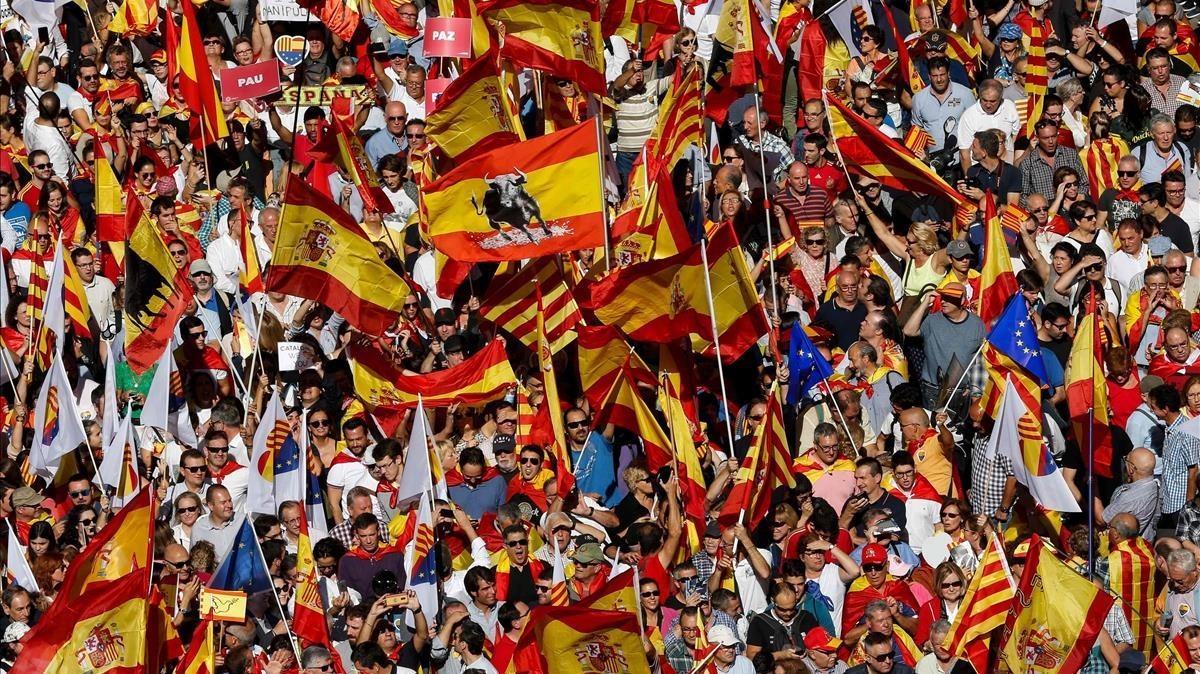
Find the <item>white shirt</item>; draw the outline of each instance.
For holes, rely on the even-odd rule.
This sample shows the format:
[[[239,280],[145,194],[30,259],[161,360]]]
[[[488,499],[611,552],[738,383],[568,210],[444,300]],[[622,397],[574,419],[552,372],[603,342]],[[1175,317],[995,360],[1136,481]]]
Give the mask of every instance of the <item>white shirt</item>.
[[[96,275],[90,283],[84,284],[85,294],[91,311],[96,320],[101,332],[108,332],[114,327],[115,319],[115,311],[113,305],[113,294],[115,290],[114,284],[104,276]]]
[[[768,606],[765,583],[756,575],[748,558],[743,558],[734,566],[735,579],[745,614],[750,615],[766,611]],[[768,565],[772,565],[772,555],[770,550],[759,548],[760,553]]]
[[[844,598],[846,594],[846,584],[840,579],[840,567],[834,563],[828,563],[822,570],[817,582],[821,592],[833,603],[834,609],[830,612],[835,628],[835,636],[840,636],[844,603]]]
[[[57,128],[53,126],[46,126],[31,122],[25,128],[25,139],[31,154],[37,150],[45,151],[48,155],[56,175],[65,178],[72,176],[72,155],[69,145]]]
[[[1108,277],[1121,285],[1125,297],[1129,297],[1129,283],[1138,274],[1145,271],[1148,266],[1149,258],[1148,245],[1143,243],[1140,252],[1135,256],[1129,254],[1122,250],[1118,250],[1109,256],[1107,265]]]
[[[982,130],[997,129],[1005,133],[1006,161],[1012,159],[1013,145],[1020,127],[1020,120],[1015,104],[1009,100],[1003,100],[994,114],[986,114],[978,102],[965,110],[959,121],[957,132],[958,146],[959,150],[968,150],[973,142],[975,133]]]
[[[233,504],[234,512],[240,512],[246,497],[248,489],[248,469],[243,465],[238,468],[224,477],[218,482],[214,478],[213,482],[224,486],[229,491]]]
[[[402,226],[416,212],[417,206],[403,189],[393,191],[385,186],[381,188],[389,200],[393,209],[395,218]]]
[[[431,308],[435,311],[441,308],[452,308],[452,301],[438,296],[436,292],[436,273],[434,256],[432,250],[420,255],[415,262],[412,276],[414,281],[422,287],[430,300]]]
[[[395,75],[393,70],[389,69],[385,72],[392,78],[393,85],[388,97],[390,101],[399,101],[403,103],[409,120],[416,119],[425,119],[425,104],[424,100],[418,101],[409,95],[403,81],[403,77]]]
[[[716,671],[720,674],[755,674],[755,670],[753,664],[744,656],[740,655],[736,655],[734,660],[727,669],[723,669],[718,665],[714,659],[713,665]]]
[[[341,487],[341,505],[343,512],[348,512],[348,499],[349,491],[356,486],[363,486],[374,492],[379,482],[371,477],[366,466],[360,462],[345,462],[333,466],[328,470],[327,483],[329,487]]]
[[[242,263],[241,255],[238,244],[226,234],[212,241],[209,245],[206,252],[206,259],[214,272],[214,286],[216,290],[228,294],[237,293],[239,286],[239,276]]]

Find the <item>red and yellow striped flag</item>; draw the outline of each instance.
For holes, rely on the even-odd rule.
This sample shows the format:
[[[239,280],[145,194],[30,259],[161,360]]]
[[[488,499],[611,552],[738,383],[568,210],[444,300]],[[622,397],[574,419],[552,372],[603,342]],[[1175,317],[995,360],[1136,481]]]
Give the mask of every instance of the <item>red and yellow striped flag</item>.
[[[83,284],[73,257],[64,260],[63,300],[66,316],[70,321],[76,335],[84,339],[92,339],[91,323],[92,315]]]
[[[534,434],[543,446],[548,445],[556,462],[556,480],[560,494],[569,494],[575,486],[575,479],[569,449],[566,445],[563,411],[560,400],[550,341],[546,330],[545,319],[546,311],[540,284],[535,291],[537,311],[536,327],[538,363],[538,373],[543,382],[544,396],[538,411]],[[545,437],[547,433],[552,434],[550,438]]]
[[[1000,220],[997,214],[994,196],[989,190],[985,197],[985,240],[980,282],[979,318],[988,326],[1002,314],[1009,301],[1019,290],[1013,271],[1011,258]]]
[[[914,152],[928,148],[934,141],[931,135],[921,127],[914,124],[910,127],[903,140],[904,146]]]
[[[946,635],[942,645],[953,653],[965,653],[968,659],[978,672],[991,671],[988,666],[988,655],[992,632],[1004,624],[1015,595],[1015,584],[1011,576],[1001,542],[996,535],[992,533],[978,566],[966,590],[950,630]]]
[[[664,374],[659,389],[658,401],[667,422],[667,429],[673,450],[673,464],[678,474],[681,500],[685,518],[699,533],[704,530],[706,519],[706,496],[707,484],[700,463],[700,454],[693,439],[696,430],[685,412],[679,389],[668,374]]]
[[[1001,224],[1003,228],[1013,231],[1018,232],[1022,231],[1025,223],[1029,220],[1031,214],[1016,204],[1006,204],[1001,211]]]
[[[1042,118],[1044,105],[1048,84],[1048,73],[1046,63],[1045,46],[1046,36],[1041,22],[1035,20],[1029,30],[1029,43],[1027,53],[1027,68],[1025,86],[1025,92],[1028,98],[1027,107],[1027,116],[1025,120],[1025,135],[1032,143],[1035,139],[1035,126]]]
[[[299,534],[297,544],[296,570],[298,581],[295,591],[295,597],[292,628],[302,647],[317,645],[323,646],[331,653],[335,653],[330,637],[319,585],[320,580],[313,555],[311,540],[306,516],[301,508]],[[333,657],[334,669],[339,674],[345,674],[339,657]]]
[[[516,396],[516,405],[518,417],[516,440],[518,446],[533,443],[532,434],[532,428],[537,413],[530,403],[527,388],[518,384]]]
[[[242,264],[239,273],[239,283],[244,293],[249,296],[266,291],[257,250],[249,224],[247,209],[242,208],[239,213],[240,238],[239,245],[242,258]]]
[[[1195,663],[1190,656],[1190,650],[1188,646],[1189,632],[1198,629],[1194,626],[1184,628],[1182,632],[1169,642],[1164,644],[1149,664],[1148,672],[1154,674],[1179,674]],[[1192,635],[1193,640],[1196,635]]]
[[[602,96],[607,95],[603,56],[604,44],[600,29],[599,3],[587,0],[486,0],[478,3],[478,10],[492,26],[496,26],[499,37],[499,56],[508,58],[517,64],[574,81],[582,90]]]
[[[610,423],[630,431],[641,439],[649,466],[664,466],[673,464],[673,454],[671,442],[646,404],[631,376],[625,372],[621,372],[614,381],[613,386],[603,404],[597,411],[597,426],[601,427]]]
[[[1113,452],[1107,391],[1107,383],[1101,361],[1102,351],[1099,313],[1096,306],[1099,298],[1093,296],[1088,298],[1087,310],[1077,328],[1066,372],[1068,406],[1076,437],[1081,439],[1081,451],[1088,452],[1089,448],[1082,446],[1090,439],[1096,474],[1106,477],[1113,477],[1112,456]]]
[[[207,145],[229,136],[229,131],[224,111],[218,97],[212,72],[204,56],[205,52],[193,2],[189,0],[180,1],[182,20],[176,54],[179,73],[179,93],[193,113],[192,120],[199,120],[198,128],[193,125],[192,136],[202,145]]]
[[[214,646],[213,621],[209,620],[203,620],[196,626],[192,640],[183,659],[179,664],[176,670],[177,674],[216,674],[214,659],[215,654],[218,649]]]
[[[154,526],[158,502],[151,498],[154,489],[143,489],[105,525],[79,555],[72,561],[65,574],[61,589],[71,597],[79,597],[85,592],[96,591],[100,588],[119,581],[135,571],[148,568],[151,564]]]
[[[793,460],[791,456],[784,423],[780,389],[777,382],[768,397],[766,414],[756,430],[749,452],[742,462],[718,520],[727,526],[740,522],[750,529],[756,528],[769,509],[772,492],[779,487],[795,488],[795,480],[791,469]]]
[[[426,113],[426,132],[441,152],[451,159],[461,162],[486,151],[524,141],[524,134],[504,88],[494,55],[489,53],[477,59],[445,89],[434,109]]]
[[[647,365],[618,330],[610,326],[578,326],[578,352],[580,380],[584,394],[593,410],[601,409],[604,401],[622,371],[628,372],[638,384],[655,385],[655,377]]]
[[[1134,647],[1148,657],[1152,654],[1154,642],[1154,602],[1156,595],[1154,554],[1148,542],[1140,534],[1121,542],[1108,554],[1109,568],[1109,586],[1122,600],[1121,605],[1134,635]]]
[[[556,353],[576,339],[575,327],[581,322],[580,310],[562,274],[557,256],[536,258],[510,277],[494,279],[482,302],[480,315],[506,331],[531,349],[536,349],[537,304],[535,288],[543,288],[543,302],[547,313],[545,317],[547,336],[551,343],[552,352]]]
[[[416,406],[419,396],[426,408],[445,407],[456,402],[467,405],[478,405],[501,397],[514,384],[515,376],[508,360],[502,340],[496,339],[455,367],[423,374],[412,374],[398,370],[384,355],[374,348],[352,345],[349,351],[357,394],[366,405],[394,410],[408,409]]]
[[[96,231],[98,239],[103,242],[123,242],[127,233],[122,190],[109,160],[99,155],[95,162],[96,182],[95,189]]]
[[[511,670],[531,674],[581,674],[593,672],[622,672],[626,674],[650,674],[650,668],[642,644],[641,630],[636,614],[630,611],[606,611],[576,606],[566,607],[543,606],[535,610],[515,649]]]
[[[1109,136],[1108,138],[1096,139],[1080,152],[1082,162],[1087,173],[1088,183],[1098,193],[1110,188],[1118,188],[1118,178],[1117,171],[1120,158],[1129,153],[1129,147],[1122,138],[1115,136]]]
[[[30,272],[26,300],[26,310],[30,326],[33,331],[32,336],[37,368],[43,370],[49,367],[53,345],[53,338],[45,323],[45,311],[50,278],[46,265],[49,256],[40,250],[40,244],[36,232],[31,232],[26,238],[23,246],[30,256]]]
[[[159,8],[157,2],[144,0],[125,0],[114,14],[109,29],[126,37],[147,36],[157,31],[159,20]]]

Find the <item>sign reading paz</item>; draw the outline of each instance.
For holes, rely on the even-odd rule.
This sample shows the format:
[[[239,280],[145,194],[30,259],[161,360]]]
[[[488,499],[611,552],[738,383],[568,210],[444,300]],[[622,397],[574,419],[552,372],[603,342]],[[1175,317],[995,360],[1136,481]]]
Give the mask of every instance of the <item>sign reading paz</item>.
[[[280,91],[281,85],[279,74],[279,62],[274,59],[227,69],[222,72],[222,98],[228,102],[234,102],[266,96]]]
[[[425,56],[433,57],[468,58],[472,56],[471,21],[470,18],[440,17],[427,19],[425,29]]]

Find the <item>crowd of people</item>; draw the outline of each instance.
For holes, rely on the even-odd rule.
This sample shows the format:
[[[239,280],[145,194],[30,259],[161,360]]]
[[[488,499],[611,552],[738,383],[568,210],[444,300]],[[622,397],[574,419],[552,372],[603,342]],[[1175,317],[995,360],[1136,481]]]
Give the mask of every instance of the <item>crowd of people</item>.
[[[277,94],[220,103],[230,133],[205,146],[177,80],[180,53],[163,35],[177,31],[182,0],[160,5],[162,29],[133,35],[113,23],[127,5],[65,3],[50,27],[16,1],[0,18],[0,246],[3,250],[6,454],[0,462],[0,528],[9,538],[0,622],[0,672],[17,671],[41,620],[72,597],[63,578],[139,489],[156,502],[152,572],[185,652],[203,641],[201,599],[245,547],[248,526],[274,589],[251,592],[244,621],[222,623],[211,663],[216,672],[522,672],[517,646],[541,607],[588,604],[630,569],[643,653],[623,653],[656,673],[961,674],[975,667],[946,644],[985,551],[997,540],[1015,586],[1036,533],[1061,560],[1116,598],[1080,672],[1144,672],[1169,642],[1186,645],[1163,672],[1200,666],[1200,261],[1200,47],[1194,2],[1148,0],[1127,17],[1095,0],[1000,0],[858,3],[854,27],[830,25],[831,3],[788,0],[753,5],[784,60],[763,87],[780,93],[782,115],[752,90],[730,102],[670,176],[692,239],[723,226],[732,229],[766,329],[746,351],[719,362],[701,342],[676,348],[624,340],[620,380],[630,377],[651,416],[631,424],[583,364],[582,328],[599,323],[586,307],[564,324],[548,371],[528,333],[494,312],[496,288],[530,260],[476,264],[451,294],[421,214],[422,192],[440,159],[437,138],[427,132],[427,80],[453,78],[462,64],[426,54],[426,21],[450,13],[449,3],[360,3],[369,49],[357,49],[325,24],[264,20],[265,3],[210,2],[194,6],[204,53],[189,58],[214,76],[275,59],[277,37],[303,36],[303,59],[279,69],[284,88],[317,91],[312,106],[290,105]],[[610,217],[625,208],[671,87],[720,58],[721,2],[683,3],[679,30],[654,46],[606,33],[602,51],[609,95],[600,98],[543,64],[524,71],[507,92],[526,139],[599,118]],[[347,213],[407,294],[390,329],[371,335],[318,299],[275,291],[270,271],[291,181],[302,181]],[[987,450],[996,421],[986,401],[989,361],[980,356],[995,318],[979,316],[991,278],[983,267],[1002,257],[1011,269],[1040,353],[1042,440],[1078,512],[1047,512],[1008,455]],[[143,210],[193,295],[167,345],[178,422],[161,428],[140,420],[160,364],[140,373],[126,358],[129,251],[101,234],[108,217]],[[499,338],[514,378],[490,400],[379,409],[356,388],[357,361],[367,350],[415,383],[466,370]],[[978,213],[967,223],[951,201],[886,186],[877,167],[844,165],[829,114],[831,98],[929,166]],[[760,478],[755,462],[794,375],[798,330],[834,373],[781,411],[793,486],[774,489],[765,516],[727,517],[735,485]],[[300,469],[311,476],[305,498],[254,508],[251,483],[273,473],[254,462],[256,436],[276,398],[285,410]],[[1094,315],[1107,400],[1107,458],[1073,420],[1068,393],[1077,327]],[[436,600],[413,591],[414,506],[395,497],[426,431],[431,448]],[[326,91],[353,91],[348,118],[387,205],[366,197],[358,175],[321,148],[334,118]],[[52,441],[52,362],[64,367],[85,437],[50,475],[38,453]],[[665,392],[668,373],[687,384],[678,393],[700,474],[649,460],[649,423],[677,438]],[[614,240],[603,247],[550,256],[571,293],[629,263]],[[292,630],[310,556],[329,640],[305,644]],[[45,295],[57,249],[83,292],[84,325],[68,299]],[[124,418],[131,424],[130,482],[105,480]],[[46,317],[64,304],[70,317],[59,348],[45,346]],[[813,96],[805,70],[826,70],[840,52],[850,54]],[[988,250],[988,205],[1003,218],[1003,251]],[[824,66],[805,45],[815,26],[824,32]],[[249,268],[261,268],[266,291],[245,292]],[[1031,99],[1033,77],[1046,80],[1045,94]]]

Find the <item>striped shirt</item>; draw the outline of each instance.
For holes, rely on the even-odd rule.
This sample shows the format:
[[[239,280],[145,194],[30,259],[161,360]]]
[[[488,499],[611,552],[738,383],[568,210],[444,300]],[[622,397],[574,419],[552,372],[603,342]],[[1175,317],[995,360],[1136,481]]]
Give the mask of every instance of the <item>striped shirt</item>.
[[[1180,413],[1175,420],[1166,429],[1163,451],[1162,490],[1162,502],[1161,513],[1174,513],[1182,509],[1187,497],[1188,474],[1191,467],[1200,465],[1200,440],[1178,428],[1188,419]]]

